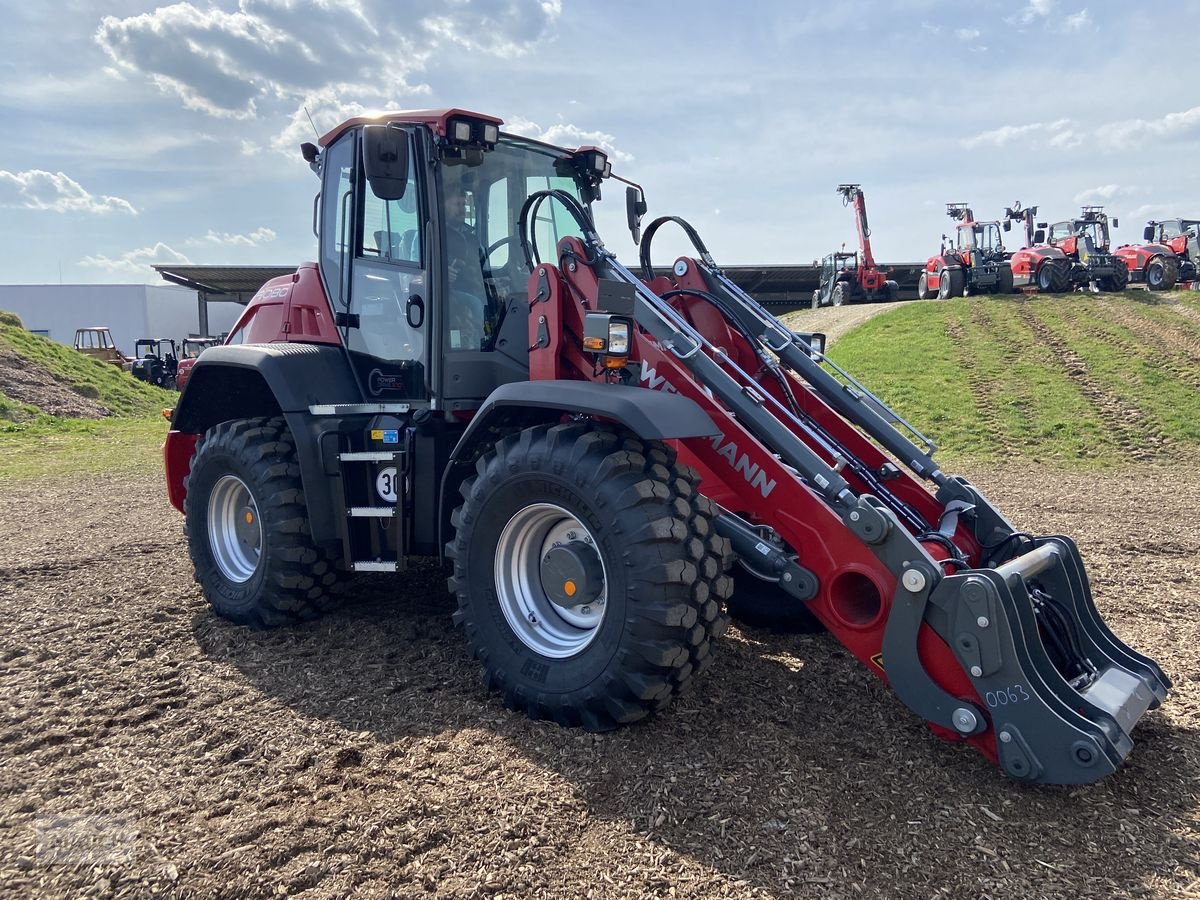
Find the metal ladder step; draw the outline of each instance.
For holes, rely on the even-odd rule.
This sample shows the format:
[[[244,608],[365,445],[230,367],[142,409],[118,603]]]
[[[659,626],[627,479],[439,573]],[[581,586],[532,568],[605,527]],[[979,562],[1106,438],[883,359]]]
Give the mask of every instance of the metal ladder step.
[[[352,564],[353,570],[357,572],[394,572],[398,571],[398,563],[394,561],[354,561]]]
[[[347,511],[348,517],[359,518],[371,517],[378,518],[391,518],[396,516],[396,508],[394,507],[350,507]]]
[[[394,461],[396,455],[404,453],[401,449],[396,451],[376,451],[354,452],[345,452],[338,455],[339,460],[345,462],[349,461],[360,462],[375,462]]]

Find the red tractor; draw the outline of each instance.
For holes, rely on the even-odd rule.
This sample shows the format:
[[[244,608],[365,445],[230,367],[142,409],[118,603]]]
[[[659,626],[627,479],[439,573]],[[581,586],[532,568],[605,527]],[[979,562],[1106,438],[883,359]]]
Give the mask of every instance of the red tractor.
[[[1023,207],[1018,200],[1012,207],[1006,208],[1003,227],[1006,232],[1011,230],[1012,222],[1017,221],[1023,224],[1025,245],[1020,249],[1012,252],[1009,256],[1014,286],[1017,290],[1051,294],[1068,292],[1071,288],[1071,263],[1061,249],[1045,244],[1045,223],[1035,223],[1038,207]]]
[[[352,118],[301,151],[320,179],[318,260],[262,286],[228,342],[201,354],[175,410],[164,450],[169,499],[186,519],[188,548],[200,588],[218,614],[256,627],[287,625],[331,610],[350,572],[401,573],[411,555],[445,555],[465,640],[508,707],[564,725],[608,730],[665,708],[710,662],[729,598],[746,592],[812,615],[940,737],[966,742],[1016,780],[1044,783],[1091,783],[1114,771],[1131,751],[1134,723],[1166,697],[1170,682],[1155,663],[1118,640],[1098,616],[1076,544],[1064,536],[1035,536],[1012,525],[970,482],[942,471],[930,441],[731,282],[686,221],[658,218],[640,241],[641,277],[622,265],[596,234],[591,209],[614,178],[602,149],[564,148],[501,132],[501,119],[453,108]],[[655,277],[650,241],[670,221],[683,227],[697,251]],[[626,216],[636,243],[646,207],[640,187],[626,181]]]
[[[1079,217],[1050,225],[1049,240],[1051,245],[1060,248],[1070,262],[1072,287],[1084,289],[1094,285],[1101,291],[1115,292],[1124,290],[1131,279],[1132,270],[1127,263],[1128,255],[1122,255],[1120,250],[1114,253],[1110,249],[1109,219],[1102,206],[1083,206]],[[1117,228],[1118,220],[1114,218],[1111,225]]]
[[[1149,221],[1142,236],[1146,243],[1169,247],[1176,257],[1178,272],[1177,284],[1190,286],[1197,278],[1197,266],[1200,262],[1200,248],[1197,236],[1200,231],[1200,220],[1178,219],[1160,221]]]
[[[954,240],[942,234],[943,247],[939,254],[928,259],[918,279],[918,299],[934,298],[943,299],[971,294],[1011,294],[1014,289],[1013,273],[1003,244],[1000,222],[977,222],[972,210],[964,203],[948,203],[947,215],[959,222]]]
[[[823,306],[839,306],[852,302],[889,302],[898,298],[898,284],[876,265],[870,240],[871,233],[866,213],[865,196],[858,184],[841,184],[836,188],[843,198],[843,205],[854,207],[860,250],[856,253],[837,252],[827,255],[822,262],[819,285],[812,295],[812,308]]]

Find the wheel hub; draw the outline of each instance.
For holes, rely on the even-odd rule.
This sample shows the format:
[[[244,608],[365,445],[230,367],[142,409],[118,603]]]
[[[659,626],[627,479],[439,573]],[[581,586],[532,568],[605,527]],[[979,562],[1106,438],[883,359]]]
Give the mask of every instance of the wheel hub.
[[[607,594],[606,570],[592,534],[572,512],[552,503],[533,503],[515,512],[502,531],[495,550],[494,571],[496,599],[511,630],[526,647],[543,656],[562,659],[581,653],[595,638],[605,617]]]
[[[603,569],[598,554],[592,545],[579,541],[555,545],[542,557],[540,571],[542,584],[551,602],[560,607],[571,609],[591,604],[597,599],[604,584]]]
[[[249,581],[257,569],[262,554],[263,536],[262,526],[254,497],[245,483],[235,475],[227,474],[217,480],[210,493],[207,517],[208,543],[215,562],[223,575],[231,581],[238,583]]]

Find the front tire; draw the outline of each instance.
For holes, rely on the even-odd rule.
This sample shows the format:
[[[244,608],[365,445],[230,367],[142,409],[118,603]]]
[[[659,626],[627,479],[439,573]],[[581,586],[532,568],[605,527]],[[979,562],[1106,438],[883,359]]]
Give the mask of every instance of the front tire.
[[[1171,290],[1178,281],[1178,267],[1174,260],[1168,260],[1162,257],[1156,257],[1146,266],[1145,281],[1150,291],[1162,291]]]
[[[459,601],[455,619],[484,670],[486,684],[501,691],[506,706],[530,716],[597,731],[636,721],[667,705],[707,663],[712,643],[728,622],[720,608],[731,592],[729,543],[712,528],[717,509],[697,491],[697,474],[676,464],[674,453],[662,443],[641,441],[627,432],[576,423],[531,428],[505,438],[477,462],[476,473],[460,487],[464,502],[452,515],[456,535],[446,551],[455,564],[449,587]]]
[[[847,282],[839,282],[832,288],[831,299],[831,305],[837,307],[848,304],[851,300],[851,289]]]
[[[1065,293],[1071,288],[1071,278],[1068,266],[1061,265],[1055,261],[1051,260],[1043,263],[1036,273],[1036,281],[1039,293],[1058,294]]]
[[[1099,280],[1098,286],[1104,291],[1111,292],[1120,292],[1125,290],[1128,284],[1129,277],[1126,265],[1122,262],[1118,260],[1114,262],[1114,270],[1112,275]]]
[[[345,581],[334,557],[312,543],[294,441],[282,417],[237,420],[222,423],[208,430],[198,444],[185,483],[184,514],[195,578],[216,613],[234,622],[260,627],[270,627],[314,618],[336,606]]]
[[[931,299],[933,295],[928,286],[928,276],[926,272],[922,272],[919,277],[918,281],[917,294],[918,299],[923,300]]]

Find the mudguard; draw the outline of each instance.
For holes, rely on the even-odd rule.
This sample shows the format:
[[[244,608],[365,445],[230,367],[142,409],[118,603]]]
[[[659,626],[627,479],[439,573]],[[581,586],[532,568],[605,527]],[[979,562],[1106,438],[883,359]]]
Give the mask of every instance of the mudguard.
[[[232,345],[209,348],[196,361],[172,418],[172,431],[196,436],[222,421],[283,414],[295,439],[313,538],[318,542],[338,540],[340,533],[332,511],[337,507],[332,492],[336,482],[325,474],[320,452],[320,431],[333,421],[314,417],[309,408],[319,405],[356,404],[362,399],[343,351],[339,347],[294,343],[275,343],[260,345]],[[182,453],[168,458],[168,483],[181,485],[191,458],[181,462]]]

